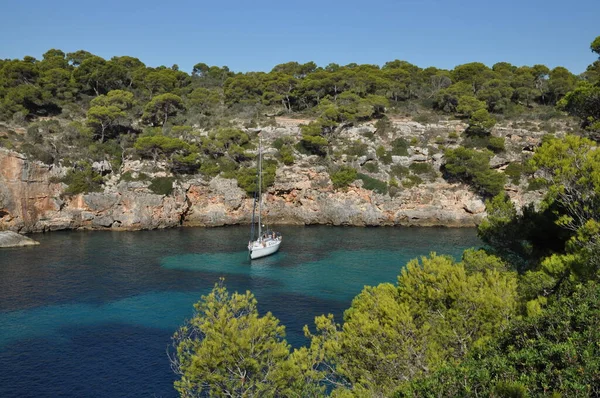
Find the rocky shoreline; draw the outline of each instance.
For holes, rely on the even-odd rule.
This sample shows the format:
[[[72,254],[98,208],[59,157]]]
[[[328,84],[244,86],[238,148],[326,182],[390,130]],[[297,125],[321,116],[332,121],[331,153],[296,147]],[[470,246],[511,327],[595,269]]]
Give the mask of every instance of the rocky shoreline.
[[[192,226],[210,227],[251,223],[252,202],[234,180],[217,177],[209,181],[199,178],[177,181],[172,194],[167,196],[154,194],[148,188],[148,182],[122,180],[121,175],[126,172],[135,175],[149,165],[139,161],[128,161],[106,182],[104,192],[83,194],[68,197],[63,195],[65,184],[57,182],[66,172],[64,168],[29,160],[21,154],[0,148],[0,229],[24,233],[72,229],[140,230]],[[400,190],[394,195],[384,195],[363,188],[359,180],[342,190],[334,189],[326,168],[318,165],[318,159],[308,156],[289,166],[279,166],[274,185],[265,193],[266,215],[270,223],[302,225],[318,224],[360,226],[427,226],[472,227],[477,225],[485,215],[485,206],[482,200],[463,184],[451,184],[440,178]],[[424,126],[414,122],[403,122],[396,125],[398,133],[408,136],[428,133],[443,134],[463,128],[455,123],[441,126]],[[430,155],[425,148],[411,148],[409,156],[395,157],[394,163],[428,162],[439,168],[442,161],[440,153]],[[518,149],[534,144],[540,139],[527,131],[499,130],[511,145]],[[516,204],[522,205],[536,200],[536,195],[514,186],[507,190]],[[297,126],[265,128],[266,139],[286,135],[299,135]],[[350,137],[361,134],[373,126],[363,126],[344,132]],[[511,159],[494,159],[499,169]]]
[[[12,231],[0,231],[0,248],[19,247],[38,245],[39,242],[19,234]]]

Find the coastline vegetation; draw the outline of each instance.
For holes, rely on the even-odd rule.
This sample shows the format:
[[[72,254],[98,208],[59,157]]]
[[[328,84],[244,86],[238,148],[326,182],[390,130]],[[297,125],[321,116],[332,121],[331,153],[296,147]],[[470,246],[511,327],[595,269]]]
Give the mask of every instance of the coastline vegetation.
[[[316,316],[314,328],[304,326],[309,345],[292,350],[285,340],[285,329],[271,313],[259,314],[256,300],[251,292],[230,294],[221,281],[195,305],[196,314],[174,334],[170,358],[178,379],[174,386],[181,396],[270,396],[396,397],[481,396],[518,397],[541,396],[597,396],[600,392],[600,307],[598,299],[600,292],[600,223],[599,150],[594,141],[569,135],[566,139],[549,139],[536,152],[531,162],[549,188],[539,209],[528,207],[518,210],[503,192],[487,202],[488,217],[477,230],[486,247],[482,250],[468,249],[459,261],[434,254],[410,261],[401,271],[396,284],[384,283],[377,286],[366,286],[344,313],[343,324],[329,315]]]
[[[123,181],[147,181],[156,194],[170,195],[175,179],[190,175],[233,177],[252,196],[257,171],[252,161],[257,142],[249,128],[271,124],[275,116],[308,118],[296,142],[282,139],[273,145],[277,155],[265,162],[265,185],[273,184],[277,167],[293,165],[299,157],[310,155],[327,165],[333,185],[341,190],[360,178],[364,187],[392,196],[399,188],[416,185],[436,172],[427,166],[393,164],[389,182],[374,178],[381,164],[390,165],[394,156],[405,157],[420,138],[396,138],[369,155],[363,142],[350,142],[339,154],[345,128],[374,119],[377,132],[363,136],[367,140],[388,134],[391,116],[408,117],[425,125],[446,117],[460,119],[469,126],[463,133],[435,140],[444,153],[443,177],[466,183],[485,198],[488,217],[477,228],[486,250],[467,250],[460,261],[434,254],[408,262],[395,283],[363,288],[344,315],[343,323],[327,314],[316,318],[314,328],[304,328],[310,345],[292,350],[285,340],[285,329],[271,313],[261,315],[251,292],[230,294],[221,282],[195,305],[196,315],[175,333],[170,358],[178,379],[174,386],[182,396],[332,396],[336,397],[509,396],[600,396],[600,222],[600,58],[578,77],[562,67],[516,66],[501,61],[491,67],[475,62],[444,70],[432,67],[423,69],[399,59],[382,65],[326,65],[293,62],[277,65],[269,72],[234,73],[227,68],[197,63],[190,75],[173,66],[150,68],[134,57],[120,56],[107,60],[82,50],[67,54],[53,48],[42,59],[0,60],[0,145],[45,163],[67,166],[65,195],[102,190],[103,176],[92,164],[107,163],[109,173],[131,158],[150,159],[167,167],[173,176],[153,178],[123,174]],[[530,157],[499,172],[489,167],[492,156],[505,150],[506,143],[492,132],[497,122],[512,122],[514,127],[555,128],[544,124],[555,119],[566,123],[573,117],[577,123],[563,139],[548,135]],[[530,175],[529,188],[545,190],[541,206],[517,209],[504,191],[508,176],[513,184]],[[367,159],[358,168],[338,163],[342,156]],[[589,47],[600,56],[600,36]],[[379,167],[370,158],[382,160]]]
[[[465,251],[460,262],[434,254],[410,261],[398,276],[397,283],[365,287],[345,312],[342,324],[329,315],[316,317],[314,328],[304,327],[309,345],[292,350],[285,340],[285,329],[271,313],[259,315],[253,294],[228,293],[222,280],[195,305],[196,315],[175,333],[170,358],[178,379],[174,385],[181,396],[234,396],[433,397],[462,396],[526,397],[535,396],[569,397],[600,396],[600,246],[600,150],[595,139],[599,120],[596,114],[600,80],[597,76],[560,95],[547,95],[563,110],[574,106],[581,111],[584,134],[546,138],[525,165],[512,162],[507,176],[516,184],[526,168],[546,191],[541,205],[517,209],[502,188],[505,182],[488,174],[489,152],[461,147],[447,151],[446,174],[469,181],[487,197],[487,217],[477,228],[486,249]],[[489,114],[471,112],[469,129],[480,134],[490,128]],[[354,169],[336,169],[332,174],[340,187],[345,186]],[[480,105],[478,99],[461,102],[460,112],[468,113]],[[590,46],[600,56],[600,36]],[[587,69],[591,77],[600,65],[599,60]],[[485,112],[507,107],[500,101]],[[313,126],[303,132],[317,138]],[[409,168],[396,171],[399,176],[408,174]]]
[[[414,185],[425,176],[418,172],[399,177],[388,171],[393,156],[408,156],[410,147],[417,145],[452,156],[470,170],[456,171],[457,165],[448,163],[443,177],[462,180],[484,195],[495,195],[502,182],[483,161],[487,152],[500,153],[506,150],[504,140],[492,132],[498,122],[517,128],[543,129],[551,134],[558,128],[595,139],[600,129],[598,109],[600,61],[596,61],[579,77],[562,67],[550,68],[543,65],[515,66],[502,61],[490,67],[477,62],[456,66],[452,71],[433,67],[423,68],[397,59],[382,66],[363,64],[317,66],[314,62],[278,64],[269,72],[236,73],[228,68],[197,63],[190,74],[180,70],[178,65],[149,67],[136,57],[120,56],[105,59],[83,50],[68,53],[52,48],[39,60],[32,57],[0,60],[0,145],[45,163],[73,167],[79,163],[110,162],[108,173],[117,173],[126,159],[148,159],[177,178],[189,176],[233,178],[252,168],[257,137],[249,128],[274,125],[276,116],[303,119],[300,137],[276,137],[273,147],[278,151],[271,158],[274,168],[292,166],[305,156],[314,155],[321,159],[315,161],[333,171],[344,165],[364,172],[367,187],[373,185],[379,192],[390,191],[369,179],[388,181],[394,176]],[[408,118],[426,125],[449,119],[463,120],[469,127],[464,131],[426,141],[421,137],[387,136],[395,129],[389,118]],[[368,132],[357,140],[344,137],[346,128],[375,120],[376,133]],[[72,193],[98,189],[96,183],[79,185]],[[377,139],[376,156],[367,151],[369,142]],[[251,195],[244,178],[237,178],[239,185]],[[370,161],[359,168],[355,162],[365,156]],[[103,171],[99,186],[109,177]],[[598,47],[593,44],[590,48],[597,53]]]

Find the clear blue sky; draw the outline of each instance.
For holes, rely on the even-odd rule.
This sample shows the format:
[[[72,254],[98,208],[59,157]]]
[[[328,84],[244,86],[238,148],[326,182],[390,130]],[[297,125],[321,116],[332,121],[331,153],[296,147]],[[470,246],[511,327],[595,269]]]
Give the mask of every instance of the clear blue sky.
[[[27,54],[39,58],[49,49],[57,48],[67,52],[83,49],[107,59],[116,55],[136,56],[148,66],[176,64],[189,73],[195,63],[202,62],[211,65],[228,65],[232,71],[270,71],[274,65],[290,61],[315,62],[321,67],[333,62],[343,65],[353,62],[383,65],[387,60],[402,59],[422,67],[433,66],[447,69],[466,62],[479,61],[490,66],[501,60],[518,65],[544,64],[550,67],[564,66],[575,73],[581,73],[595,58],[588,45],[600,32],[600,0],[506,0],[502,1],[480,0],[381,0],[377,1],[337,0],[274,1],[260,0],[201,1],[107,0],[4,1],[0,5],[2,20],[0,27],[0,58],[21,58]]]

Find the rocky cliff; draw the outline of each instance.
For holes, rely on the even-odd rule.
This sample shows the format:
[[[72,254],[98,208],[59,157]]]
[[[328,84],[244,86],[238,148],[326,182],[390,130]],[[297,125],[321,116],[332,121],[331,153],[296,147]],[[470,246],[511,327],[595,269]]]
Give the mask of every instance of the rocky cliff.
[[[208,181],[196,178],[175,182],[173,194],[167,196],[154,194],[148,188],[149,184],[141,181],[121,181],[119,174],[112,175],[105,185],[104,192],[84,194],[69,197],[63,195],[64,184],[56,181],[65,173],[64,169],[28,160],[18,153],[0,148],[0,230],[10,230],[24,233],[68,229],[108,229],[131,230],[165,228],[180,226],[215,226],[250,223],[252,202],[233,180],[218,177]],[[264,196],[265,210],[269,222],[279,224],[321,224],[367,226],[390,225],[470,227],[476,225],[485,216],[485,206],[481,199],[463,184],[451,184],[438,177],[414,187],[399,189],[393,196],[380,194],[363,188],[360,180],[343,190],[334,190],[325,166],[320,166],[317,157],[305,156],[291,166],[280,166],[277,171],[275,183]],[[539,142],[541,135],[501,127],[498,131],[512,148],[506,156],[493,159],[497,168],[501,169],[513,158]],[[465,128],[454,122],[441,125],[424,125],[408,121],[396,121],[396,132],[407,137],[431,136],[442,142],[450,133]],[[413,162],[427,162],[439,168],[443,161],[441,153],[433,153],[425,146],[411,148],[407,156],[394,156],[393,164],[408,165]],[[298,128],[292,122],[264,129],[265,140],[271,140],[282,135],[299,136]],[[508,186],[508,192],[519,205],[533,201],[536,197],[517,186]],[[345,134],[351,139],[375,131],[372,124],[346,130]],[[121,172],[137,173],[144,167],[144,163],[129,161],[122,166]],[[367,154],[360,162],[367,162],[371,155]]]

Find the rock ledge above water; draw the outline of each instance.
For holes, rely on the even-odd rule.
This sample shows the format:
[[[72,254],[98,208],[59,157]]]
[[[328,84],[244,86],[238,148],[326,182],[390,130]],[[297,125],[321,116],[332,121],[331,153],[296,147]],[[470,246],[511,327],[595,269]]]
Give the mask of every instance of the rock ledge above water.
[[[25,246],[38,245],[39,242],[14,232],[10,231],[0,231],[0,248],[11,247],[20,247]]]

